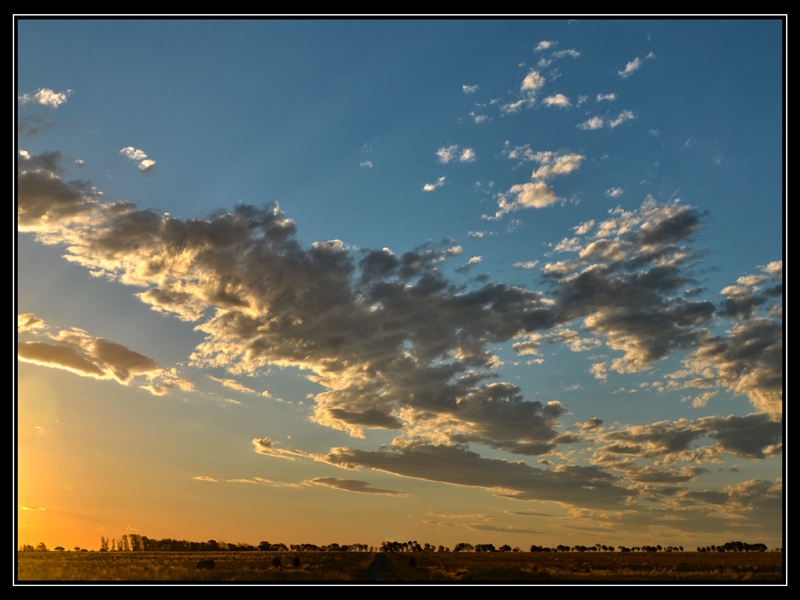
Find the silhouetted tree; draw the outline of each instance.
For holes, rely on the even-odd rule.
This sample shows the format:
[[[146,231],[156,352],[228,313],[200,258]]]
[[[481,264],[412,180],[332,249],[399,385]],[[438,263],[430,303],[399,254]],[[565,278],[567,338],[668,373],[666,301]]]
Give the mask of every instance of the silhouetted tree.
[[[40,542],[36,547],[36,551],[48,551],[48,549],[44,543],[45,542]]]

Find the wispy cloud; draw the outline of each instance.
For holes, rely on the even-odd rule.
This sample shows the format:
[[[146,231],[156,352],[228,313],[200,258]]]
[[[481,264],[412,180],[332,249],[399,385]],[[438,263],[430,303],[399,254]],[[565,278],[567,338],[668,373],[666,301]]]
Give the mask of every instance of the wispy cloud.
[[[474,93],[478,90],[479,86],[477,85],[462,85],[462,89],[463,93],[468,94]]]
[[[597,102],[606,101],[612,101],[616,100],[616,94],[612,93],[608,93],[610,94],[597,94],[596,100]]]
[[[625,110],[617,117],[609,122],[609,126],[612,128],[616,127],[627,121],[635,118],[634,113],[629,110]]]
[[[219,378],[211,375],[208,375],[209,378],[217,382],[230,389],[244,393],[248,393],[257,394],[257,391],[247,387],[240,383],[232,379]]]
[[[379,495],[405,497],[407,494],[390,490],[374,488],[367,482],[357,480],[328,477],[320,477],[307,481],[309,483],[349,492],[372,495]]]
[[[539,42],[539,43],[534,50],[534,52],[544,51],[557,44],[557,42],[553,41],[544,40]]]
[[[446,176],[442,176],[437,179],[434,183],[426,183],[423,187],[423,191],[429,192],[433,191],[442,186],[445,182]]]
[[[617,187],[613,188],[609,188],[605,193],[606,198],[607,197],[614,198],[621,196],[624,192],[625,191],[621,188]]]
[[[362,161],[364,162],[360,162],[360,167],[365,168],[371,168],[373,167],[373,163],[370,161]]]
[[[618,75],[623,78],[627,78],[639,69],[643,64],[643,59],[637,57],[632,61],[628,62],[623,70],[618,71]],[[645,56],[645,59],[654,59],[655,57],[654,53],[650,52],[649,54]]]

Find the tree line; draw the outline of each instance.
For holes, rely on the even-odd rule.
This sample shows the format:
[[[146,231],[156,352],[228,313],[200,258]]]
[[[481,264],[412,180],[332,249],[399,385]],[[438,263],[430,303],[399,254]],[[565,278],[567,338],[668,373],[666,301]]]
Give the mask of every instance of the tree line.
[[[449,548],[442,545],[436,546],[426,543],[422,545],[415,541],[400,542],[394,541],[384,541],[379,548],[358,543],[346,545],[332,544],[319,546],[314,544],[293,544],[289,546],[282,543],[273,544],[267,541],[262,541],[256,546],[244,543],[228,543],[211,539],[206,542],[197,542],[166,538],[159,540],[136,534],[127,534],[118,539],[101,538],[100,552],[138,551],[155,552],[221,552],[225,551],[314,552],[451,552]],[[530,553],[547,552],[684,552],[683,546],[646,545],[632,547],[598,544],[591,546],[578,545],[574,546],[559,545],[553,548],[536,545],[530,545]],[[766,552],[768,547],[762,543],[751,544],[738,541],[734,541],[719,545],[697,547],[697,552]],[[453,548],[452,552],[521,552],[521,548],[504,545],[497,548],[492,544],[482,544],[458,543]],[[24,552],[49,550],[44,543],[40,543],[35,547],[25,543],[18,549]],[[64,551],[63,546],[56,546],[54,551]],[[74,551],[88,551],[76,546]],[[782,551],[781,547],[774,551]]]

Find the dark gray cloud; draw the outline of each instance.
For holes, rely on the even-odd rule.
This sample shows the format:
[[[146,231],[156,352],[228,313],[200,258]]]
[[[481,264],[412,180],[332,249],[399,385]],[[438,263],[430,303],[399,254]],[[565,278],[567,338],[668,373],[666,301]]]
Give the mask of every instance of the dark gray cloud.
[[[367,482],[356,480],[327,477],[319,477],[308,481],[311,483],[345,491],[363,494],[377,495],[398,496],[403,497],[408,495],[403,493],[384,489],[374,488]]]
[[[411,445],[399,450],[387,451],[369,451],[341,448],[334,449],[323,459],[328,463],[349,469],[368,468],[403,476],[464,486],[477,487],[498,491],[505,497],[522,500],[550,500],[581,506],[600,508],[619,508],[638,493],[620,486],[620,479],[596,467],[562,466],[549,470],[531,467],[524,463],[482,458],[478,454],[456,446]]]
[[[698,447],[692,445],[702,437],[709,437],[718,441],[719,450],[738,456],[750,458],[765,458],[765,449],[782,443],[782,423],[772,419],[767,413],[756,413],[745,416],[706,417],[695,420],[680,419],[674,422],[661,422],[650,425],[627,427],[601,435],[599,439],[614,442],[598,449],[600,453],[624,454],[649,458],[658,458],[670,455],[680,455],[689,460],[703,458],[702,452],[697,455]]]
[[[417,440],[477,443],[523,455],[541,455],[580,438],[558,432],[565,407],[556,400],[546,403],[526,401],[517,386],[499,380],[494,345],[516,341],[519,352],[536,351],[539,333],[554,330],[548,340],[579,350],[603,341],[619,356],[592,368],[595,373],[640,371],[678,350],[689,350],[696,365],[713,362],[720,374],[715,383],[753,397],[775,395],[778,369],[774,364],[776,330],[756,319],[733,327],[729,338],[715,338],[704,328],[716,317],[713,303],[686,299],[681,292],[693,282],[691,270],[702,255],[687,246],[704,218],[695,208],[674,203],[661,205],[649,198],[637,211],[613,210],[609,219],[593,226],[590,233],[563,247],[578,257],[544,266],[550,295],[490,281],[467,288],[447,278],[441,263],[462,254],[459,246],[428,244],[398,255],[389,250],[353,250],[337,239],[300,246],[295,225],[275,204],[260,208],[244,205],[200,219],[182,220],[140,209],[128,202],[102,203],[91,183],[61,179],[60,154],[20,157],[18,222],[21,230],[35,232],[43,242],[65,244],[68,259],[102,275],[142,289],[138,297],[154,309],[194,322],[206,338],[191,355],[192,365],[224,368],[233,374],[252,374],[269,365],[299,367],[326,390],[316,395],[312,420],[362,437],[364,428],[395,429]],[[569,172],[578,165],[577,157],[549,155],[537,159],[549,171],[541,177]],[[595,337],[582,344],[564,325],[577,322]],[[761,343],[761,353],[746,352]]]

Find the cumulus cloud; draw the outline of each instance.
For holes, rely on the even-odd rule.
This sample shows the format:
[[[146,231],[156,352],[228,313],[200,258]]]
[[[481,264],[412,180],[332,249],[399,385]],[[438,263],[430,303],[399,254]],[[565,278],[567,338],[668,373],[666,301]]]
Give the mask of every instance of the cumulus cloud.
[[[562,108],[566,108],[571,106],[571,102],[569,100],[565,95],[559,93],[545,98],[544,97],[543,103],[548,106],[554,106]]]
[[[24,94],[18,97],[18,101],[23,104],[34,103],[53,108],[57,108],[62,104],[66,103],[67,99],[73,92],[70,88],[62,92],[56,92],[47,88],[40,88],[37,92]]]
[[[544,208],[562,200],[556,193],[545,181],[553,177],[566,175],[579,168],[585,157],[577,154],[563,154],[550,151],[534,152],[527,146],[511,148],[507,142],[504,153],[508,158],[519,159],[523,162],[529,160],[539,162],[540,166],[531,174],[532,182],[514,185],[506,192],[497,195],[499,209],[493,218],[498,220],[505,214],[525,208]]]
[[[545,40],[544,40],[540,42],[539,43],[534,50],[534,52],[536,52],[546,50],[553,46],[557,44],[557,42]]]
[[[373,167],[373,163],[370,161],[363,161],[365,162],[360,162],[360,166],[363,168],[371,168]]]
[[[612,93],[608,93],[610,94],[597,94],[596,99],[597,102],[606,101],[614,101],[616,98],[616,94]]]
[[[439,162],[446,164],[452,160],[457,157],[458,145],[452,145],[447,147],[442,147],[437,150],[436,154],[439,158]]]
[[[446,176],[442,176],[437,179],[435,183],[425,183],[422,190],[428,192],[433,191],[442,186],[445,182]]]
[[[323,390],[314,395],[311,417],[316,423],[362,437],[368,428],[398,431],[397,450],[373,454],[333,453],[329,463],[354,464],[463,485],[508,489],[513,498],[578,498],[584,485],[595,488],[599,502],[618,502],[632,494],[599,470],[529,471],[530,467],[471,457],[461,446],[476,443],[523,456],[541,456],[580,438],[559,432],[565,405],[526,400],[519,386],[501,380],[495,347],[508,342],[528,353],[546,341],[580,348],[603,342],[610,356],[593,368],[595,375],[643,371],[674,352],[687,352],[687,376],[675,385],[699,385],[688,374],[693,367],[712,369],[703,386],[734,386],[754,398],[772,397],[780,367],[772,364],[779,333],[760,309],[718,339],[706,329],[721,309],[710,302],[686,297],[682,292],[693,284],[690,274],[700,255],[689,246],[702,224],[703,213],[677,202],[660,204],[649,198],[635,210],[613,209],[601,223],[580,225],[583,235],[563,250],[573,257],[544,266],[550,294],[487,281],[469,290],[445,277],[441,264],[463,252],[458,246],[421,246],[400,254],[384,249],[355,249],[336,239],[304,246],[298,241],[295,224],[274,204],[259,208],[245,205],[201,219],[184,220],[139,209],[130,202],[102,203],[90,183],[63,181],[55,155],[20,157],[18,219],[20,230],[32,232],[44,243],[63,245],[68,260],[94,273],[140,289],[138,297],[152,308],[192,322],[205,337],[190,356],[192,365],[225,369],[233,376],[256,373],[268,366],[299,368]],[[54,348],[31,347],[24,351],[75,370],[124,381],[159,373],[153,361],[119,346],[109,348],[84,332],[31,329],[24,335],[43,335]],[[544,179],[570,173],[581,165],[582,155],[532,151],[538,188],[509,190],[520,206],[550,202]],[[730,423],[704,424],[703,428],[723,446],[745,457],[775,452],[746,440]],[[735,284],[757,295],[781,295],[765,277],[778,278],[783,269],[772,263]],[[321,460],[316,456],[282,448],[268,438],[252,440],[257,453],[283,458]],[[503,471],[507,479],[476,477],[473,483],[454,474],[459,461],[476,465],[480,472]],[[619,439],[605,443],[646,447],[645,441]],[[422,462],[442,460],[442,467],[426,472]],[[571,323],[582,328],[580,335],[566,327]],[[729,289],[727,298],[747,296]],[[765,436],[774,448],[781,440]],[[730,313],[745,314],[744,304]],[[444,469],[445,456],[456,461]],[[36,323],[26,316],[23,325]]]
[[[367,482],[357,480],[328,477],[318,477],[307,482],[314,484],[344,491],[363,494],[392,496],[405,497],[407,494],[390,490],[374,488]]]
[[[468,94],[475,93],[477,90],[479,86],[477,85],[462,85],[462,89],[463,93]]]
[[[129,146],[120,150],[121,155],[137,163],[138,169],[143,173],[149,172],[155,165],[157,161],[150,159],[144,151]]]
[[[473,148],[464,148],[459,157],[459,162],[475,162],[476,154]]]
[[[545,78],[537,70],[531,69],[520,85],[520,92],[523,97],[516,101],[501,106],[501,110],[505,113],[514,113],[524,106],[534,106],[537,95],[546,82]]]
[[[625,191],[621,188],[618,187],[614,188],[610,188],[605,192],[605,196],[607,197],[614,198],[621,196],[624,192]]]
[[[599,129],[604,126],[604,122],[603,117],[595,116],[590,118],[576,126],[577,128],[585,130],[590,130]]]
[[[152,359],[131,350],[124,346],[104,339],[91,336],[83,330],[76,328],[50,333],[42,333],[48,328],[44,322],[31,313],[18,316],[18,329],[21,333],[25,332],[43,335],[47,341],[18,341],[17,352],[19,360],[37,365],[66,370],[78,375],[104,380],[114,380],[123,385],[129,385],[137,375],[148,379],[149,386],[141,386],[155,395],[163,395],[170,389],[177,388],[186,391],[193,389],[191,382],[177,376],[176,371],[159,367]]]

